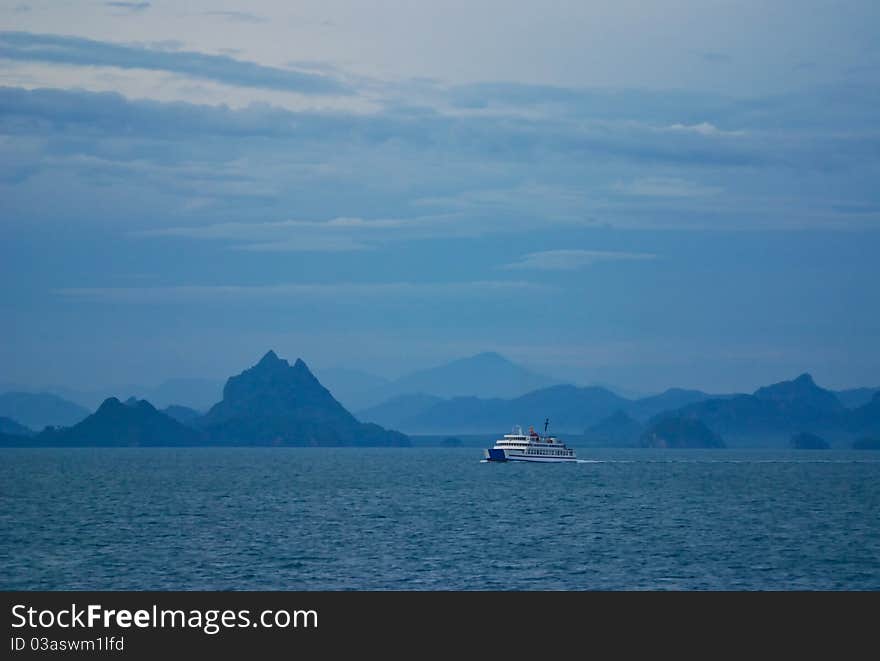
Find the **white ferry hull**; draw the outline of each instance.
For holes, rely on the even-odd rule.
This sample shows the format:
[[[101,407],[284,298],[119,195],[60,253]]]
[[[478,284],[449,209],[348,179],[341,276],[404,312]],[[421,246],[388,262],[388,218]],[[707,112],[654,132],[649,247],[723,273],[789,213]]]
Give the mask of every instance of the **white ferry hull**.
[[[576,456],[550,456],[530,455],[513,452],[502,449],[493,448],[484,450],[486,460],[490,462],[501,462],[512,461],[542,463],[570,463],[577,462]]]

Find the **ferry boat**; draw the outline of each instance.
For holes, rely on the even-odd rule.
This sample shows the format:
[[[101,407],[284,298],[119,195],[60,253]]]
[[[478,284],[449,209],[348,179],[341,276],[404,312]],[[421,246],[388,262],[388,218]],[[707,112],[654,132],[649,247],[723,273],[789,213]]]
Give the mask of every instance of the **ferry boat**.
[[[484,449],[485,460],[492,462],[515,461],[540,462],[540,463],[573,462],[577,461],[574,449],[568,447],[554,436],[546,434],[550,419],[546,419],[544,426],[544,435],[540,435],[530,426],[528,434],[523,434],[520,426],[515,427],[513,433],[505,434],[502,438],[497,440],[493,448]]]

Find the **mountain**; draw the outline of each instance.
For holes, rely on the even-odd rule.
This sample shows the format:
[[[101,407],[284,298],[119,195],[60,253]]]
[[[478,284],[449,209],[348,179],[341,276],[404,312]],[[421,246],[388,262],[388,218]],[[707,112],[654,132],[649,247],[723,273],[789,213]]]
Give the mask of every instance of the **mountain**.
[[[26,436],[1,432],[0,433],[0,448],[5,447],[32,447],[34,443],[31,436]]]
[[[192,378],[175,378],[166,380],[155,386],[136,387],[128,392],[142,399],[147,399],[152,402],[158,407],[167,407],[173,405],[178,405],[202,411],[206,411],[220,399],[222,391],[222,381],[212,379]]]
[[[637,444],[643,431],[644,426],[620,409],[587,429],[585,435],[588,439],[610,445],[629,446]]]
[[[347,408],[353,410],[360,410],[376,402],[376,393],[389,388],[390,380],[363,371],[345,368],[325,368],[316,371],[316,376],[327,389],[332,392],[335,398]]]
[[[459,397],[512,398],[543,387],[553,385],[554,381],[516,364],[494,352],[485,352],[435,367],[416,371],[382,386],[372,386],[358,395],[359,409],[370,408],[399,396],[420,393],[447,399]]]
[[[853,431],[863,433],[873,433],[880,434],[880,392],[874,394],[872,400],[866,404],[853,410],[850,414],[848,422],[849,428]]]
[[[204,434],[178,422],[158,411],[146,400],[136,400],[123,403],[116,398],[107,398],[95,413],[71,427],[58,429],[47,429],[33,438],[34,445],[49,446],[188,446],[205,444]]]
[[[202,416],[202,413],[194,409],[188,407],[176,405],[171,405],[162,409],[162,413],[183,424],[190,426],[194,424],[196,420]]]
[[[512,398],[552,384],[550,380],[513,363],[495,352],[485,352],[433,368],[417,371],[394,382],[393,387],[399,393],[424,393],[442,397],[478,396],[492,398]]]
[[[832,392],[818,387],[809,374],[803,374],[791,381],[785,381],[758,389],[751,395],[736,395],[723,398],[713,398],[686,406],[677,411],[681,414],[697,418],[723,434],[792,433],[805,428],[816,429],[839,429],[846,423],[849,413]]]
[[[638,399],[628,406],[627,412],[636,418],[642,420],[647,420],[663,412],[678,409],[690,404],[711,399],[712,395],[696,390],[689,390],[678,388],[671,388],[660,394]]]
[[[365,421],[372,422],[391,428],[403,428],[409,420],[421,414],[444,400],[436,396],[417,393],[416,394],[400,395],[377,405],[358,412],[358,418]]]
[[[401,428],[409,432],[434,433],[499,433],[510,429],[515,424],[541,426],[546,417],[550,419],[553,431],[581,433],[585,428],[618,410],[624,408],[628,401],[604,388],[594,386],[581,388],[570,385],[559,385],[533,391],[514,399],[459,397],[441,401],[418,414],[401,422]]]
[[[224,388],[222,401],[214,405],[206,415],[196,422],[214,441],[232,444],[261,445],[321,445],[394,446],[409,445],[409,439],[399,432],[388,431],[377,425],[361,423],[342,406],[314,376],[304,362],[298,358],[292,367],[286,360],[281,359],[270,350],[256,365],[229,379]]]
[[[0,395],[0,416],[11,418],[24,425],[33,429],[41,429],[47,426],[70,426],[86,418],[90,414],[89,410],[53,394],[45,393],[7,392]]]
[[[714,397],[701,391],[672,388],[658,395],[631,400],[603,386],[553,385],[551,380],[513,363],[496,353],[486,352],[431,369],[418,371],[372,391],[366,398],[379,402],[359,410],[360,418],[411,432],[425,433],[466,432],[486,432],[509,428],[513,420],[534,420],[536,425],[549,416],[557,430],[579,433],[619,409],[637,420],[647,420],[656,415]]]
[[[693,417],[682,415],[677,416],[673,415],[661,418],[651,423],[641,437],[640,442],[643,447],[662,448],[725,448],[722,438],[708,427],[700,420]]]
[[[30,436],[34,434],[33,430],[20,424],[11,418],[7,417],[0,417],[0,433],[11,435],[24,436]]]
[[[170,405],[182,405],[199,410],[205,411],[221,398],[223,382],[218,380],[197,378],[173,378],[152,386],[137,384],[119,384],[93,389],[81,389],[59,386],[48,386],[44,390],[85,407],[90,410],[94,410],[107,398],[121,394],[125,397],[131,396],[149,401],[161,409]]]
[[[851,409],[857,408],[870,402],[873,397],[876,393],[880,393],[880,388],[872,388],[865,387],[861,388],[855,388],[837,391],[834,392],[838,399],[846,408]]]
[[[805,373],[790,381],[785,381],[761,388],[754,392],[754,396],[761,400],[773,403],[782,412],[795,416],[813,416],[820,418],[841,415],[845,409],[833,392],[821,388],[817,386],[810,375]]]
[[[793,435],[790,440],[790,446],[794,449],[803,449],[814,450],[829,449],[829,443],[817,435],[805,432],[801,432]]]

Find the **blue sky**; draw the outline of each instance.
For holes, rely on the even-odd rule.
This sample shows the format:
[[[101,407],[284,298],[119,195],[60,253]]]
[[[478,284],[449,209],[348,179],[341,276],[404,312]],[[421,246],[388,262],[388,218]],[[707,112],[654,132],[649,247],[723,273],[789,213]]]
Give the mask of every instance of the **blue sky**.
[[[808,371],[831,388],[880,384],[880,304],[880,119],[880,10],[872,2],[681,2],[299,2],[61,2],[0,3],[0,276],[6,284],[0,293],[0,382],[96,387],[186,376],[224,377],[251,363],[268,348],[318,367],[348,366],[388,377],[489,349],[562,380],[608,383],[645,392],[675,385],[716,391],[747,390]]]

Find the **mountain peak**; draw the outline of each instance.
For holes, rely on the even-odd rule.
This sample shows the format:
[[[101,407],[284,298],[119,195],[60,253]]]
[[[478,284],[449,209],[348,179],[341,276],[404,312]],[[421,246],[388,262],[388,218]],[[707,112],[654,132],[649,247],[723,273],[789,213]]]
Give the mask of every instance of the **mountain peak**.
[[[517,397],[525,393],[550,385],[551,380],[514,363],[496,352],[488,351],[461,358],[439,366],[415,371],[400,378],[385,388],[383,393],[386,399],[399,395],[417,393],[423,393],[445,398],[477,396],[484,397]]]
[[[98,412],[102,411],[106,411],[111,410],[123,406],[122,402],[116,397],[107,397],[98,408]]]
[[[287,364],[287,360],[281,360],[273,350],[269,350],[260,360],[257,364],[259,366],[271,366],[283,364]]]
[[[227,379],[222,399],[198,423],[208,430],[211,436],[230,442],[245,442],[249,444],[318,445],[391,445],[408,444],[408,439],[399,433],[386,431],[375,425],[363,425],[347,411],[315,377],[301,358],[291,365],[270,350],[257,365]]]
[[[186,427],[164,414],[155,410],[148,401],[131,398],[125,404],[115,397],[108,397],[100,406],[97,411],[75,425],[58,431],[46,432],[51,440],[62,445],[133,446],[194,445],[202,443],[204,439],[201,433],[193,429]]]
[[[497,352],[493,351],[484,351],[486,352],[481,352],[471,357],[471,360],[493,361],[500,362],[510,362]]]
[[[818,393],[831,393],[816,385],[810,373],[803,373],[796,378],[790,381],[784,381],[760,388],[753,395],[765,399],[785,399],[798,396],[803,396]]]

